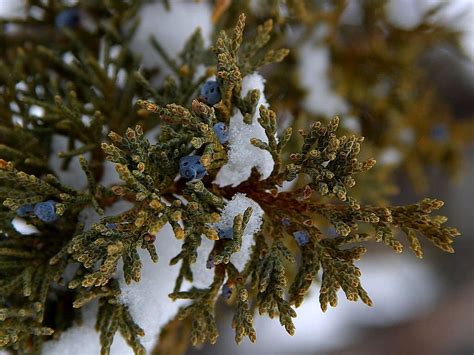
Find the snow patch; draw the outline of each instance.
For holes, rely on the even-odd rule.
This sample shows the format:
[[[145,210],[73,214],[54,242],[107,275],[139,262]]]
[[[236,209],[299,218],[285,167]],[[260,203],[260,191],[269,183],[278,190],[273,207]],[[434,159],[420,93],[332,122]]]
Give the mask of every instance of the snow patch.
[[[3,0],[1,1],[0,2],[0,18],[21,18],[25,17],[25,7],[23,2],[22,1],[14,0]]]
[[[404,143],[411,145],[415,142],[416,136],[415,131],[410,127],[406,127],[402,129],[399,134],[400,140]]]
[[[244,235],[252,235],[259,231],[260,229],[264,212],[257,202],[247,197],[242,193],[236,193],[231,200],[227,203],[222,212],[220,221],[215,226],[221,229],[232,228],[234,219],[238,215],[244,213],[246,209],[250,207],[253,209],[252,214],[248,222],[244,231]]]
[[[45,342],[42,351],[43,354],[54,355],[95,355],[100,354],[100,335],[95,329],[95,321],[98,307],[96,302],[93,302],[83,307],[82,312],[84,323],[80,326],[74,326],[62,333],[58,339]],[[111,355],[133,355],[133,351],[126,343],[118,331],[113,340],[110,352]]]
[[[146,347],[147,353],[151,353],[162,327],[175,316],[179,308],[185,301],[181,300],[173,302],[167,295],[172,292],[179,273],[179,266],[170,266],[169,261],[180,252],[182,242],[175,238],[171,227],[168,223],[158,234],[155,242],[159,260],[156,264],[152,262],[148,253],[146,250],[139,250],[139,254],[143,265],[141,275],[141,281],[137,283],[126,284],[123,275],[119,275],[119,282],[122,290],[121,301],[128,305],[130,313],[137,324],[145,330],[145,335],[142,339],[142,344]]]
[[[362,130],[361,125],[359,118],[358,118],[354,116],[346,116],[341,118],[341,126],[349,130],[354,133],[359,134],[360,134]]]
[[[316,114],[320,114],[329,117],[346,113],[348,110],[347,104],[344,99],[335,92],[332,87],[329,75],[330,61],[330,53],[327,47],[320,45],[313,45],[313,43],[306,43],[300,48],[299,63],[299,74],[302,86],[308,91],[303,103],[305,109]]]
[[[273,159],[268,151],[253,146],[249,141],[253,138],[257,138],[264,142],[268,142],[264,128],[258,123],[259,111],[260,106],[268,107],[264,92],[264,78],[257,73],[253,73],[244,77],[242,81],[242,87],[241,96],[245,97],[249,91],[256,89],[260,91],[260,96],[255,113],[250,124],[246,124],[240,111],[235,109],[229,125],[229,141],[228,162],[219,171],[214,182],[221,187],[231,185],[235,187],[250,177],[252,168],[256,167],[262,179],[268,178],[273,170],[274,164]]]
[[[381,164],[379,165],[397,165],[401,162],[402,156],[400,152],[397,148],[393,147],[389,147],[384,149],[380,152],[379,159],[376,160]]]
[[[174,302],[167,296],[173,290],[175,281],[178,275],[179,267],[168,265],[169,260],[181,250],[181,242],[176,239],[169,223],[158,233],[156,242],[157,246],[157,251],[160,261],[156,264],[151,261],[147,251],[140,249],[139,254],[143,265],[142,272],[142,280],[138,283],[126,284],[120,268],[118,272],[119,282],[122,290],[121,301],[127,304],[134,321],[145,331],[145,335],[141,340],[147,352],[151,353],[161,329],[171,318],[175,316],[179,308],[186,301],[178,301]],[[46,342],[43,353],[51,355],[74,355],[78,354],[89,355],[95,355],[100,353],[100,342],[99,335],[94,328],[97,311],[97,305],[92,303],[83,307],[83,318],[85,323],[81,326],[75,326],[62,333],[58,340]],[[133,354],[132,349],[128,347],[121,335],[117,333],[114,338],[111,350],[111,355],[118,355]],[[126,204],[119,204],[113,208],[123,209]]]
[[[23,235],[27,235],[39,233],[39,231],[34,225],[28,224],[26,220],[22,218],[18,217],[15,217],[12,221],[12,225],[17,232],[23,234]]]
[[[470,0],[458,0],[454,1],[438,0],[390,0],[386,8],[388,20],[394,25],[406,30],[412,30],[421,23],[428,11],[439,5],[445,6],[441,11],[430,19],[431,22],[438,23],[452,28],[461,31],[461,44],[468,56],[474,60],[474,27],[472,24],[474,21],[474,3]]]
[[[63,163],[64,159],[59,157],[56,153],[65,151],[64,152],[68,150],[68,137],[60,135],[53,135],[52,138],[50,159],[49,160],[49,165],[54,172],[58,177],[62,184],[67,185],[75,189],[80,191],[84,190],[87,185],[87,179],[85,174],[80,165],[79,158],[77,157],[73,157],[67,170],[63,170],[61,167]],[[83,155],[88,160],[90,160],[90,152]],[[80,142],[76,140],[76,147],[80,147]]]
[[[238,193],[233,196],[232,200],[227,203],[222,212],[221,219],[217,225],[217,227],[224,230],[233,226],[233,222],[235,217],[240,214],[243,214],[248,207],[252,208],[252,213],[250,218],[243,233],[241,249],[231,256],[230,260],[239,271],[242,271],[249,257],[251,249],[255,243],[253,235],[259,231],[261,227],[264,212],[257,202],[249,198],[247,198],[245,194]]]
[[[207,267],[207,262],[209,255],[212,250],[214,246],[214,241],[210,240],[207,237],[203,236],[201,238],[201,244],[197,250],[197,255],[196,262],[191,265],[191,270],[193,274],[193,282],[189,284],[195,287],[200,288],[205,288],[209,286],[212,282],[214,278],[215,268],[209,269]]]
[[[221,214],[221,219],[214,227],[224,230],[232,228],[235,215],[243,214],[249,206],[253,209],[252,214],[245,228],[240,251],[233,254],[230,260],[236,268],[241,272],[249,257],[251,248],[254,244],[254,240],[253,235],[260,230],[264,213],[262,209],[256,202],[251,199],[246,197],[245,194],[237,193],[233,197],[225,206]],[[202,242],[198,250],[197,260],[191,267],[193,274],[193,286],[200,288],[208,287],[212,283],[214,275],[214,269],[207,269],[207,263],[208,257],[215,243],[203,236]]]
[[[167,10],[162,2],[149,4],[142,6],[139,13],[141,21],[134,39],[131,44],[131,49],[136,53],[141,53],[143,57],[142,64],[148,68],[158,65],[164,69],[164,75],[172,73],[155,49],[151,45],[149,39],[151,35],[154,35],[170,57],[175,58],[183,48],[185,43],[198,27],[201,28],[201,32],[206,46],[210,45],[210,40],[213,29],[213,26],[211,21],[212,11],[209,5],[204,3],[172,1],[170,10]]]

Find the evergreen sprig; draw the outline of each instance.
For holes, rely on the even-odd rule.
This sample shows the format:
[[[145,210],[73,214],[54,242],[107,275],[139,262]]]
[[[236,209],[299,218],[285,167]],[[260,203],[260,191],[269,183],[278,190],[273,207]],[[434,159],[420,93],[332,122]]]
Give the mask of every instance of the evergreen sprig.
[[[146,248],[153,262],[159,262],[153,239],[169,223],[176,239],[182,240],[181,251],[167,263],[181,266],[174,286],[169,298],[190,300],[163,330],[162,340],[174,332],[180,343],[187,343],[187,333],[193,345],[217,342],[216,304],[221,286],[231,295],[227,303],[235,306],[232,323],[237,344],[247,337],[253,342],[257,339],[253,323],[255,311],[277,318],[289,334],[295,334],[293,319],[315,281],[319,284],[321,310],[337,305],[337,292],[342,288],[348,300],[373,304],[360,282],[361,272],[356,265],[371,241],[382,242],[398,253],[404,248],[398,237],[402,231],[417,258],[423,255],[419,238],[423,236],[443,251],[453,252],[452,242],[459,233],[455,228],[445,227],[446,217],[431,214],[442,206],[442,201],[429,199],[407,206],[368,205],[352,195],[354,186],[374,165],[376,160],[359,158],[364,137],[339,133],[339,117],[300,129],[300,140],[292,138],[292,126],[281,131],[276,113],[267,107],[257,105],[263,93],[253,89],[241,98],[242,78],[289,55],[287,49],[276,49],[271,19],[256,28],[251,40],[244,34],[246,16],[240,15],[232,31],[221,31],[212,52],[205,48],[199,30],[191,36],[177,60],[172,59],[157,39],[150,41],[172,73],[161,86],[153,84],[155,70],[138,70],[140,59],[128,49],[138,23],[136,15],[143,1],[137,0],[125,4],[121,1],[87,2],[83,9],[89,11],[96,26],[95,32],[67,29],[58,32],[60,43],[49,50],[40,36],[17,48],[20,39],[0,31],[0,49],[6,49],[0,65],[0,232],[0,346],[18,353],[40,352],[42,343],[81,320],[77,309],[97,299],[99,307],[96,324],[103,354],[108,354],[116,332],[120,332],[136,354],[145,353],[139,339],[145,332],[132,318],[127,305],[122,303],[119,283],[116,279],[118,265],[122,263],[125,283],[140,282],[142,265],[138,250]],[[250,178],[236,187],[220,187],[212,183],[218,171],[229,159],[229,145],[221,142],[213,127],[218,123],[230,124],[231,117],[239,110],[248,125],[256,114],[268,140],[251,139],[249,143],[270,153],[275,168],[264,181],[254,169]],[[237,193],[242,193],[260,205],[264,212],[261,230],[250,236],[245,232],[256,212],[250,207],[233,218],[231,238],[220,238],[218,225],[227,202]],[[54,135],[67,137],[67,149],[59,153],[64,169],[77,158],[87,178],[87,188],[80,192],[62,183],[49,166]],[[196,263],[203,237],[214,243],[208,258],[212,263],[213,282],[207,287],[182,290],[185,279],[193,284],[192,265]],[[311,28],[320,20],[334,25],[343,11],[338,0],[333,12],[316,8],[313,16],[302,2],[288,1],[288,9],[294,18]],[[24,27],[34,24],[51,31],[54,16],[66,6],[34,0],[27,7],[46,9],[44,19],[19,21]],[[215,72],[222,99],[214,106],[197,97],[197,88]],[[200,179],[187,180],[180,174],[180,158],[196,155],[206,174]],[[46,222],[30,214],[22,215],[21,207],[54,200],[55,221]],[[240,272],[230,259],[241,250],[244,238],[254,238],[249,258]],[[112,163],[121,181],[109,187],[100,183],[106,160]],[[131,202],[131,208],[119,214],[103,217],[105,208],[120,200]],[[21,235],[11,224],[20,218],[37,228],[31,236]],[[86,230],[81,220],[85,210],[92,207],[98,215],[96,223]],[[342,50],[330,25],[330,43],[335,54]],[[59,311],[68,315],[53,321],[46,315]],[[157,125],[160,129],[155,141],[146,134]],[[290,191],[280,191],[285,181],[297,183]],[[286,19],[275,12],[280,31]],[[268,5],[272,12],[279,10],[279,0]],[[338,236],[330,236],[325,227],[333,226]],[[197,76],[200,65],[207,67],[203,75]],[[60,59],[69,52],[73,60]],[[382,55],[381,63],[391,59]],[[365,10],[373,15],[373,7]]]

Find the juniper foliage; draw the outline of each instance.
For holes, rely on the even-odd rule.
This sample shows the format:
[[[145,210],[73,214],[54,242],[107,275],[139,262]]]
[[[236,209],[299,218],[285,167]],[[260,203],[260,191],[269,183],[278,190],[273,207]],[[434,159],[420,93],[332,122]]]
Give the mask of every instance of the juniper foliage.
[[[104,355],[109,353],[114,336],[119,331],[136,354],[145,353],[140,341],[143,331],[132,318],[126,304],[121,303],[117,269],[121,263],[126,283],[140,282],[142,263],[137,250],[146,248],[152,260],[181,268],[173,290],[165,290],[171,299],[190,300],[164,329],[159,346],[165,347],[170,335],[178,344],[187,343],[187,333],[193,345],[217,341],[216,304],[220,290],[225,284],[232,292],[227,303],[235,309],[232,324],[238,344],[246,337],[256,342],[253,320],[256,312],[277,318],[289,334],[296,332],[292,320],[314,282],[319,283],[321,309],[337,305],[337,291],[342,289],[349,301],[360,300],[369,306],[373,303],[360,282],[361,273],[356,264],[372,241],[383,243],[401,253],[403,235],[416,256],[422,258],[421,237],[450,253],[457,229],[444,226],[446,218],[433,214],[443,203],[429,198],[408,206],[374,206],[362,203],[351,194],[360,176],[368,175],[376,160],[360,158],[363,137],[339,133],[339,117],[299,130],[299,138],[293,137],[292,127],[280,131],[275,111],[257,104],[262,93],[256,90],[241,98],[242,77],[285,58],[289,50],[277,48],[271,36],[274,24],[271,20],[256,28],[253,39],[245,38],[245,15],[240,15],[232,31],[221,31],[211,51],[205,48],[199,30],[189,39],[177,61],[171,59],[156,38],[151,43],[174,73],[160,86],[152,84],[156,70],[138,70],[141,59],[128,48],[137,25],[136,14],[143,2],[136,0],[125,6],[121,1],[84,2],[96,25],[93,33],[67,29],[55,34],[64,44],[48,50],[43,43],[43,35],[26,40],[2,31],[0,45],[5,54],[0,62],[0,158],[0,276],[0,346],[17,353],[40,352],[43,342],[59,335],[81,317],[77,309],[96,299],[99,304],[96,326]],[[217,172],[228,160],[228,146],[221,143],[213,128],[218,121],[228,124],[237,109],[249,124],[257,111],[268,142],[253,138],[252,145],[269,152],[275,164],[272,174],[263,181],[255,169],[249,179],[236,187],[219,187],[212,183]],[[230,257],[241,250],[244,232],[254,211],[250,208],[233,218],[232,239],[221,239],[215,226],[228,199],[240,192],[260,205],[265,212],[261,230],[252,237],[255,241],[245,267],[238,271]],[[54,134],[68,137],[68,149],[59,153],[65,167],[78,158],[88,183],[84,190],[77,190],[63,184],[48,165]],[[32,216],[24,218],[38,230],[31,236],[22,235],[12,225],[21,206],[48,200],[56,201],[57,222],[46,223]],[[196,262],[203,237],[213,242],[214,281],[206,288],[183,289],[183,281],[193,282],[192,265]],[[182,251],[171,260],[158,260],[153,237],[168,223],[177,239],[182,240]],[[208,174],[201,180],[186,181],[179,177],[179,158],[195,153]],[[215,72],[223,100],[212,107],[197,99],[199,86]],[[61,2],[29,1],[29,6],[48,10],[38,25],[42,31],[50,31],[56,14],[65,8]],[[113,163],[121,182],[111,186],[101,185],[105,161]],[[132,207],[121,214],[104,217],[103,210],[121,199],[134,203]],[[92,208],[102,217],[87,230],[79,219],[85,208]],[[306,24],[312,21],[297,1],[288,3]],[[309,241],[298,246],[292,235],[298,231],[306,231]],[[144,133],[159,125],[156,142],[152,143]],[[299,180],[294,189],[281,193],[283,183]],[[327,236],[327,225],[334,226],[338,237]],[[27,29],[34,21],[29,18],[18,23]],[[59,59],[68,52],[75,58],[70,62]],[[207,66],[204,76],[197,75],[199,65]],[[35,115],[31,108],[42,107],[43,115]],[[48,316],[58,311],[68,316],[57,318]],[[101,38],[89,42],[82,38]]]
[[[346,10],[351,1],[335,0],[329,2],[276,0],[272,1],[258,1],[251,5],[249,0],[231,3],[225,12],[220,16],[218,24],[225,27],[230,25],[242,10],[249,14],[248,21],[252,28],[270,16],[274,20],[279,30],[270,41],[276,44],[283,44],[290,49],[290,55],[280,66],[281,70],[271,71],[266,88],[270,95],[280,98],[273,103],[276,111],[290,110],[296,115],[292,126],[303,126],[309,120],[328,120],[325,115],[305,106],[309,92],[303,78],[305,74],[297,71],[303,56],[308,54],[301,47],[327,50],[330,57],[329,77],[332,88],[343,99],[349,115],[358,119],[361,133],[368,141],[368,148],[376,154],[386,149],[397,149],[401,156],[400,166],[376,167],[377,175],[400,170],[407,175],[412,186],[419,192],[425,192],[430,183],[425,170],[436,166],[452,177],[456,177],[462,168],[462,147],[473,138],[472,120],[457,120],[452,109],[433,87],[437,86],[432,81],[433,74],[424,64],[428,56],[437,50],[454,50],[461,58],[466,56],[459,42],[459,31],[440,21],[445,7],[449,7],[450,2],[443,2],[427,11],[413,28],[403,28],[392,22],[387,14],[388,0],[363,0],[350,5],[359,13],[347,21]],[[380,197],[393,195],[393,189],[384,192],[377,190]],[[437,136],[433,127],[438,127],[442,134]]]

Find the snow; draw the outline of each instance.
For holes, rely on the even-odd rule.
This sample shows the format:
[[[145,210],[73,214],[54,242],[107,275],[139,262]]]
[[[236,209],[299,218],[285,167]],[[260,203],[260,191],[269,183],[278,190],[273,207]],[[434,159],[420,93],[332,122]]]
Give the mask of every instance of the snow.
[[[237,193],[233,197],[225,206],[221,214],[221,219],[214,227],[225,230],[232,227],[235,216],[243,214],[249,206],[253,209],[252,214],[244,231],[241,248],[240,250],[232,255],[230,260],[237,269],[241,272],[248,259],[251,247],[254,245],[254,240],[253,235],[260,230],[264,213],[262,209],[256,202],[249,198],[247,198],[245,194]],[[198,250],[198,256],[196,261],[191,267],[193,274],[193,281],[192,285],[199,288],[203,288],[208,286],[212,283],[214,275],[214,269],[208,269],[206,266],[209,254],[212,250],[214,242],[203,236],[202,242]]]
[[[29,115],[31,116],[40,117],[44,117],[45,111],[46,110],[42,107],[35,105],[30,105],[28,111]]]
[[[77,190],[84,190],[87,185],[87,179],[85,174],[80,165],[79,158],[77,157],[73,157],[67,170],[63,170],[61,167],[63,163],[64,159],[59,157],[56,153],[60,152],[64,152],[68,150],[68,137],[56,134],[52,136],[51,151],[49,162],[49,166],[58,177],[59,177],[62,184],[69,186]],[[88,161],[90,158],[90,153],[86,153],[84,156]],[[78,140],[75,141],[76,147],[80,147],[80,143]]]
[[[281,187],[277,185],[277,189],[278,193],[282,192],[286,192],[291,191],[294,189],[298,182],[298,179],[295,179],[291,181],[285,181],[283,182]]]
[[[348,1],[346,7],[343,12],[340,20],[341,24],[352,25],[357,26],[361,24],[362,18],[362,10],[361,5],[359,2],[355,1]]]
[[[185,43],[198,27],[201,28],[201,33],[206,46],[210,45],[210,40],[213,28],[211,20],[212,10],[208,4],[204,3],[170,1],[171,8],[168,12],[161,1],[145,5],[141,9],[139,13],[141,20],[140,24],[131,45],[131,49],[136,53],[141,53],[143,58],[142,63],[147,68],[158,65],[164,69],[165,74],[171,73],[157,52],[151,45],[149,41],[150,36],[153,35],[165,49],[167,53],[171,58],[175,58],[183,48]]]
[[[393,147],[389,147],[384,149],[379,153],[379,157],[376,161],[381,165],[397,165],[401,162],[402,156],[400,152],[397,148]]]
[[[24,235],[28,235],[38,233],[39,231],[34,225],[28,224],[26,220],[22,218],[18,217],[16,217],[12,220],[12,224],[16,231]]]
[[[448,3],[448,5],[441,15],[439,21],[456,29],[461,31],[461,35],[460,42],[465,52],[471,60],[474,60],[474,2],[471,0],[456,0]],[[436,0],[439,2],[442,0]]]
[[[221,229],[232,228],[234,219],[238,215],[244,213],[246,209],[250,207],[253,209],[252,214],[248,222],[244,231],[244,235],[252,235],[258,232],[261,226],[263,214],[264,213],[261,207],[253,200],[247,197],[242,193],[236,193],[232,198],[225,206],[222,212],[220,221],[215,226]]]
[[[257,202],[245,196],[245,194],[238,193],[233,196],[232,200],[227,203],[222,212],[221,216],[221,220],[217,223],[216,227],[224,230],[232,227],[234,219],[237,215],[241,214],[243,215],[246,209],[250,207],[252,208],[252,214],[245,228],[242,239],[242,245],[240,250],[232,255],[230,260],[239,271],[242,270],[249,256],[250,249],[254,244],[253,235],[259,231],[261,227],[264,212]]]
[[[407,30],[411,30],[421,23],[423,17],[429,10],[438,5],[443,4],[444,6],[443,10],[432,19],[433,22],[438,22],[461,31],[461,43],[467,55],[474,60],[474,26],[472,25],[474,21],[474,2],[471,0],[453,0],[449,1],[443,0],[390,0],[386,6],[388,20],[394,25]]]
[[[59,339],[49,341],[45,342],[42,351],[43,354],[52,355],[95,355],[100,354],[100,335],[95,329],[95,322],[97,310],[97,302],[92,302],[81,309],[84,322],[81,326],[74,326],[62,333]],[[126,343],[121,335],[117,333],[114,338],[110,353],[113,355],[133,355],[133,351]]]
[[[62,333],[58,340],[49,341],[44,344],[43,350],[43,354],[56,355],[82,354],[89,355],[100,353],[100,345],[99,333],[96,332],[93,326],[89,325],[83,325],[78,327],[73,327]]]
[[[24,6],[21,1],[15,0],[1,0],[0,3],[0,18],[21,17],[24,9]]]
[[[264,142],[268,142],[264,128],[258,123],[259,111],[260,106],[268,106],[264,93],[264,78],[257,73],[253,73],[244,77],[242,81],[242,87],[241,96],[245,97],[250,90],[257,89],[260,91],[260,96],[255,113],[250,124],[246,124],[243,120],[243,116],[239,110],[235,109],[230,120],[229,129],[229,139],[228,162],[219,171],[214,182],[221,187],[232,185],[234,187],[245,181],[250,177],[252,168],[255,167],[261,175],[261,179],[265,179],[273,172],[274,163],[273,159],[268,151],[253,146],[249,141],[253,138],[257,138]]]
[[[120,267],[117,272],[123,292],[122,300],[126,302],[134,319],[146,332],[143,338],[143,344],[150,353],[162,327],[177,311],[181,302],[172,302],[167,296],[173,289],[175,280],[178,274],[179,268],[169,266],[168,261],[180,251],[181,242],[177,241],[170,226],[166,225],[156,238],[157,250],[160,261],[156,264],[152,262],[147,251],[141,250],[139,252],[143,266],[141,282],[126,286]],[[94,355],[100,353],[100,344],[99,335],[94,328],[94,324],[96,317],[96,307],[87,304],[83,310],[86,323],[81,326],[72,327],[62,334],[59,340],[46,342],[44,353],[49,355],[72,354]],[[57,156],[51,155],[52,165],[62,181],[79,188],[86,182],[80,183],[83,179],[77,180],[84,175],[78,163],[78,157],[74,158],[68,171],[59,170],[61,160]],[[114,339],[111,351],[112,355],[134,354],[118,333]],[[85,231],[101,218],[92,208],[85,208],[80,215],[80,220],[85,223]],[[117,215],[129,209],[133,206],[130,202],[120,200],[113,205],[105,209],[105,216]],[[120,181],[114,169],[114,164],[110,163],[105,166],[104,178],[101,182],[105,184],[111,184]],[[56,136],[54,140],[56,147],[55,151],[63,149],[66,145],[66,137]],[[149,297],[151,291],[154,297]]]
[[[361,126],[360,119],[356,117],[347,115],[349,116],[342,116],[341,119],[341,126],[349,130],[354,133],[359,134],[361,134],[362,128],[361,130]]]
[[[193,282],[189,284],[195,287],[200,288],[205,288],[209,286],[212,282],[214,277],[215,268],[209,269],[207,267],[207,263],[208,257],[214,246],[214,241],[210,240],[206,237],[202,236],[201,244],[197,250],[197,254],[196,262],[190,266],[193,274]]]
[[[142,343],[149,353],[153,347],[159,333],[166,322],[175,315],[179,307],[183,302],[172,302],[167,295],[172,292],[179,268],[169,266],[168,261],[181,250],[181,243],[176,239],[170,226],[166,225],[157,236],[156,242],[159,261],[156,265],[152,262],[147,251],[140,249],[139,254],[143,265],[141,282],[126,286],[121,267],[118,268],[117,275],[123,292],[122,301],[126,302],[134,319],[145,331]],[[100,354],[100,343],[99,334],[95,331],[94,326],[97,311],[95,305],[86,305],[83,310],[85,325],[72,327],[62,334],[58,341],[46,342],[43,354],[54,355],[73,355],[77,354],[90,355]],[[127,345],[121,335],[117,333],[114,339],[111,350],[112,355],[134,354],[132,350]],[[105,216],[117,215],[131,208],[134,205],[127,201],[120,200],[105,210]],[[86,208],[81,213],[80,218],[85,224],[85,230],[89,229],[101,217],[91,208]],[[107,177],[101,182],[108,183],[118,181],[112,164],[108,164],[105,169]],[[71,175],[59,169],[58,173],[62,181]],[[75,166],[76,174],[84,174],[77,171]],[[73,162],[79,160],[75,158]]]
[[[178,274],[179,268],[169,266],[168,261],[180,251],[181,242],[177,241],[170,226],[166,225],[156,238],[157,250],[160,261],[156,264],[152,262],[147,251],[141,250],[139,252],[143,266],[141,282],[126,286],[120,267],[117,272],[123,292],[122,298],[128,305],[133,318],[146,332],[142,343],[150,353],[162,327],[177,311],[182,302],[172,302],[167,296],[173,289],[175,280]],[[88,355],[100,354],[100,343],[99,334],[95,331],[94,326],[97,310],[95,305],[86,305],[83,309],[85,324],[81,326],[75,326],[62,333],[59,339],[45,343],[44,353],[50,355],[73,355],[77,354]],[[62,160],[53,153],[50,158],[50,164],[59,177],[61,181],[80,190],[84,188],[86,184],[85,176],[81,168],[77,157],[73,158],[69,169],[65,171],[60,169]],[[111,350],[112,355],[134,354],[124,341],[120,334],[116,334]],[[80,215],[80,220],[85,223],[85,230],[87,230],[101,218],[92,208],[85,208]],[[120,181],[112,163],[106,162],[104,169],[104,175],[101,184],[110,185]],[[130,202],[120,200],[113,205],[105,209],[105,216],[117,215],[129,209],[133,206]],[[64,150],[67,146],[67,138],[62,136],[53,136],[53,152]],[[151,291],[154,297],[149,297]]]
[[[424,0],[420,1],[406,0],[391,0],[386,4],[387,17],[390,22],[395,25],[401,28],[409,30],[414,28],[421,23],[423,17],[426,13],[435,3],[430,0],[428,1]]]
[[[135,322],[145,330],[145,335],[142,339],[142,343],[150,354],[162,327],[177,313],[178,309],[185,301],[178,301],[174,302],[167,296],[173,289],[175,280],[178,275],[179,266],[169,266],[168,261],[181,250],[181,242],[175,238],[170,225],[166,225],[157,236],[156,243],[158,255],[160,259],[157,264],[152,262],[147,251],[141,250],[139,252],[143,265],[141,282],[126,285],[123,276],[119,271],[119,280],[122,291],[121,300],[129,306],[129,310]],[[62,334],[59,340],[46,342],[42,353],[50,355],[95,355],[100,353],[100,344],[99,335],[94,328],[97,310],[96,304],[92,303],[85,306],[83,310],[83,316],[85,323],[81,326],[72,327]],[[121,335],[117,333],[114,339],[111,350],[111,355],[118,355],[133,354],[133,352],[124,341]]]
[[[406,127],[402,129],[399,134],[400,140],[408,145],[412,145],[415,141],[416,137],[416,134],[412,127]]]
[[[175,316],[180,306],[184,304],[182,300],[173,302],[168,296],[173,290],[179,271],[179,265],[170,266],[169,261],[180,252],[182,241],[177,240],[174,236],[171,226],[167,223],[158,234],[155,243],[159,259],[158,263],[153,263],[150,258],[149,253],[145,250],[140,250],[139,254],[143,265],[140,282],[134,282],[129,285],[126,284],[122,274],[119,278],[120,286],[122,290],[121,301],[128,305],[131,314],[136,323],[145,330],[145,335],[142,339],[142,344],[146,347],[147,353],[151,353],[162,327]]]
[[[304,108],[311,112],[329,117],[345,114],[348,110],[347,104],[343,98],[337,94],[331,86],[331,80],[329,76],[330,62],[330,53],[328,47],[321,45],[316,45],[310,42],[301,46],[299,56],[299,65],[298,67],[301,85],[308,91],[303,103]]]

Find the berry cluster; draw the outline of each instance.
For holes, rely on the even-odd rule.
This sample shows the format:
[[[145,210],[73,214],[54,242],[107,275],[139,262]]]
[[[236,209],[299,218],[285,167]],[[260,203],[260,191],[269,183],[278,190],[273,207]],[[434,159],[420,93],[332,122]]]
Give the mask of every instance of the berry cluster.
[[[60,217],[56,212],[56,202],[52,200],[48,200],[46,201],[38,203],[34,205],[29,204],[19,207],[16,212],[18,216],[23,217],[30,217],[35,216],[42,221],[48,223],[56,221]]]

